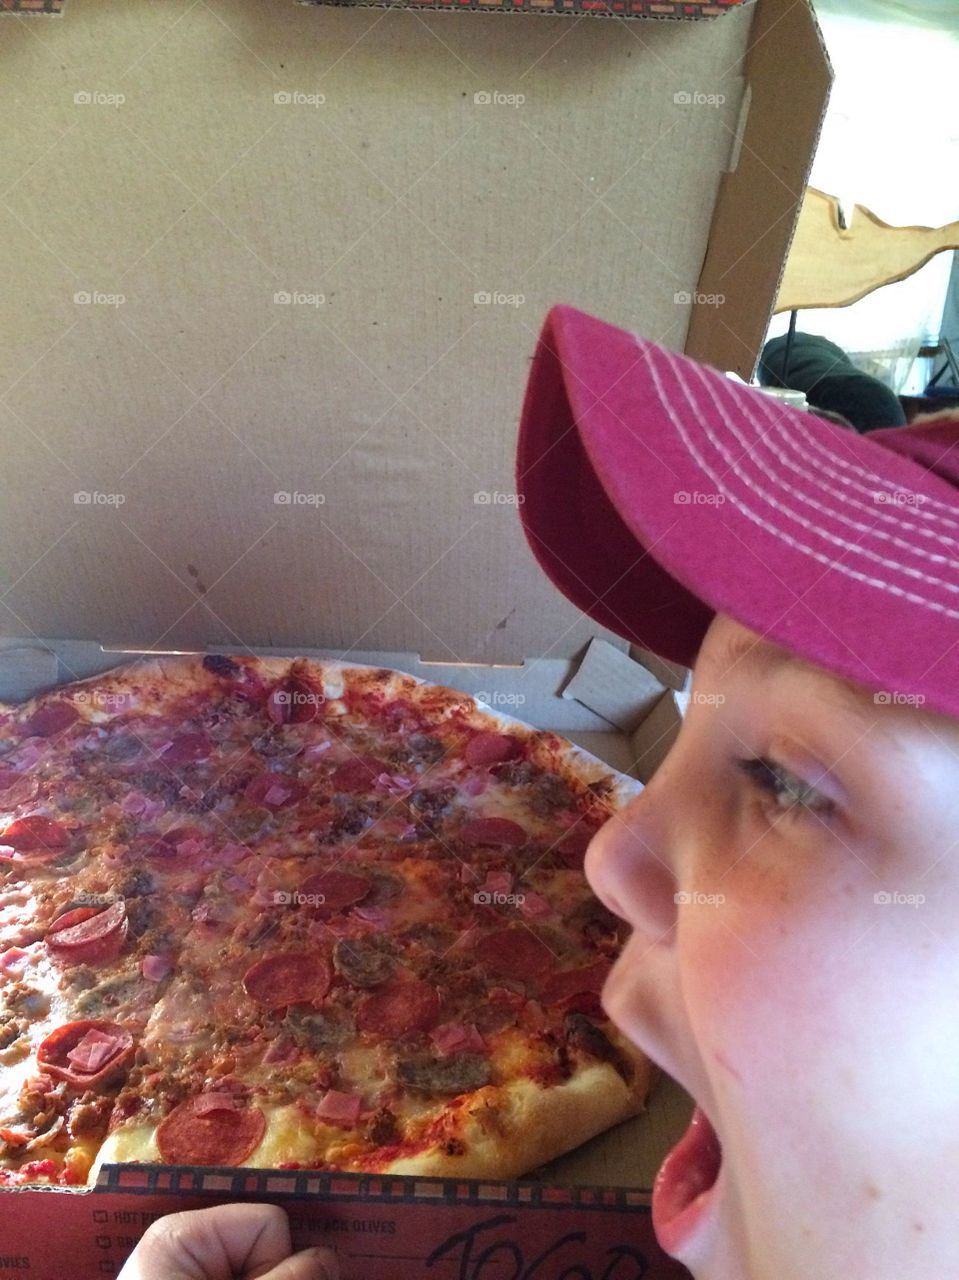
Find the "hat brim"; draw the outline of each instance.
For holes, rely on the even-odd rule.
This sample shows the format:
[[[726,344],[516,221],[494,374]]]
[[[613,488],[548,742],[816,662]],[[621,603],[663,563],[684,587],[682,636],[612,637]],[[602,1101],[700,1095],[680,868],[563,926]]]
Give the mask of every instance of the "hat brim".
[[[863,436],[780,403],[699,364],[571,308],[559,305],[549,313],[539,339],[523,406],[517,457],[518,507],[531,549],[552,582],[581,610],[611,631],[674,662],[692,666],[710,620],[719,611],[825,669],[881,692],[921,695],[934,708],[959,716],[959,494],[952,474],[958,429],[893,428]]]

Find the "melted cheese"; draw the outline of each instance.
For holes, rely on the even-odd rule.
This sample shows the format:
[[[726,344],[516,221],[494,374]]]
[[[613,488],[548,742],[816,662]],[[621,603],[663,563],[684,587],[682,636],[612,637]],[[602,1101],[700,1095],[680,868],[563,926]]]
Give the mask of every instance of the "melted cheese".
[[[323,1158],[324,1143],[318,1143],[313,1124],[296,1105],[262,1106],[266,1119],[266,1131],[261,1142],[246,1162],[255,1167],[274,1167],[278,1164],[292,1162],[308,1164],[316,1163]],[[322,1130],[326,1126],[316,1126]]]
[[[142,1123],[119,1127],[108,1135],[98,1153],[90,1172],[90,1183],[95,1181],[102,1166],[109,1164],[136,1162],[158,1162],[160,1158],[155,1139],[155,1125]]]
[[[368,1098],[387,1078],[387,1072],[383,1061],[382,1046],[356,1043],[341,1050],[338,1055],[342,1082],[339,1088],[366,1094]]]
[[[28,1025],[26,1033],[0,1053],[0,1125],[15,1122],[19,1109],[19,1095],[25,1082],[39,1072],[35,1053],[43,1040],[59,1025],[71,1020],[74,1016],[60,988],[59,973],[47,954],[44,944],[37,942],[26,949],[29,957],[22,968],[22,983],[38,993],[34,1001],[20,1006]],[[15,1015],[21,1011],[18,1007],[12,1011]]]
[[[288,1105],[280,1107],[262,1106],[267,1123],[264,1137],[245,1163],[255,1167],[275,1167],[280,1164],[292,1162],[309,1164],[322,1160],[326,1142],[318,1142],[311,1123],[296,1106]],[[105,1140],[91,1171],[90,1180],[95,1180],[102,1166],[109,1164],[137,1162],[162,1162],[155,1138],[156,1124],[133,1123],[114,1130]],[[317,1130],[332,1134],[327,1126],[317,1126]]]
[[[518,1028],[509,1028],[497,1034],[492,1044],[491,1057],[495,1077],[503,1081],[508,1081],[541,1067],[546,1068],[553,1062],[552,1054],[546,1044],[533,1041],[530,1034]]]

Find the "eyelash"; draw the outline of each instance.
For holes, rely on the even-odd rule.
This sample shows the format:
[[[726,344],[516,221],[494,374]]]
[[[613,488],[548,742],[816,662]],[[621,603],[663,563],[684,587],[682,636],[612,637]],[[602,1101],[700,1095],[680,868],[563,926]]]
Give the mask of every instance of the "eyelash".
[[[789,770],[768,757],[738,758],[735,764],[766,797],[772,797],[775,802],[772,807],[780,814],[787,814],[791,817],[829,816],[835,809],[835,803],[805,783]],[[783,797],[788,797],[788,803],[779,803]]]

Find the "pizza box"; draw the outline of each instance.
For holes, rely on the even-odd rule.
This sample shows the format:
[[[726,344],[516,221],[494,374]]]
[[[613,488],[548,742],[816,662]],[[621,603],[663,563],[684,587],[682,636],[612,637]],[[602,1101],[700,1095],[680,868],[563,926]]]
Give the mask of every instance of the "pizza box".
[[[545,581],[522,539],[512,482],[514,440],[528,363],[547,307],[562,300],[749,379],[767,327],[820,128],[831,73],[807,0],[746,0],[711,18],[702,4],[649,5],[679,21],[540,20],[540,13],[435,12],[240,0],[218,6],[129,0],[52,0],[16,10],[60,15],[46,23],[0,13],[0,105],[5,113],[2,259],[9,303],[0,317],[0,412],[6,448],[0,593],[0,698],[12,700],[148,652],[297,653],[388,665],[480,695],[495,710],[556,730],[645,781],[670,745],[688,693],[688,676],[588,622]],[[0,1192],[0,1274],[67,1280],[114,1274],[151,1218],[178,1208],[244,1197],[287,1205],[300,1241],[336,1241],[347,1279],[432,1274],[479,1277],[507,1265],[515,1275],[680,1276],[649,1230],[649,1190],[657,1164],[687,1123],[691,1102],[662,1078],[646,1112],[514,1184],[235,1170],[107,1168],[96,1189]]]

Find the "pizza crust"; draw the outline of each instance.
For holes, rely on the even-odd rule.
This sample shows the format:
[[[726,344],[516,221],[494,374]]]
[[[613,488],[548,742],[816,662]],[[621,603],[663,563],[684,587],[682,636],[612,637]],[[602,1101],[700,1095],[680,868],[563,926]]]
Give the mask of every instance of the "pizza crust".
[[[534,758],[544,755],[548,740],[557,745],[563,767],[585,782],[601,782],[608,786],[607,799],[612,807],[620,808],[643,790],[641,782],[619,772],[597,757],[554,732],[536,730],[528,724],[491,707],[466,692],[430,682],[398,670],[324,659],[256,656],[253,660],[260,675],[276,682],[289,677],[293,669],[312,676],[336,698],[336,693],[365,680],[395,698],[407,697],[429,704],[430,711],[441,719],[455,710],[466,711],[476,728],[522,736],[530,742]],[[46,691],[16,706],[0,704],[0,712],[31,712],[52,699],[66,697],[83,707],[83,695],[95,688],[100,693],[132,693],[149,691],[154,695],[162,691],[163,697],[152,696],[146,701],[151,710],[194,690],[197,673],[206,655],[200,653],[189,655],[145,657]],[[108,715],[90,715],[89,708],[86,713],[89,719],[110,719]]]
[[[383,1173],[504,1179],[517,1177],[569,1151],[612,1126],[641,1112],[652,1083],[653,1069],[647,1059],[635,1059],[636,1076],[631,1087],[608,1062],[585,1065],[566,1083],[544,1087],[529,1079],[519,1079],[502,1086],[490,1086],[477,1092],[461,1114],[450,1118],[450,1138],[458,1138],[466,1150],[460,1155],[450,1154],[441,1146],[396,1160],[382,1168]]]

